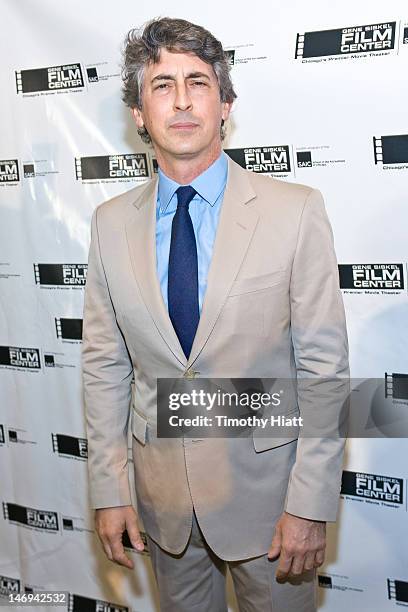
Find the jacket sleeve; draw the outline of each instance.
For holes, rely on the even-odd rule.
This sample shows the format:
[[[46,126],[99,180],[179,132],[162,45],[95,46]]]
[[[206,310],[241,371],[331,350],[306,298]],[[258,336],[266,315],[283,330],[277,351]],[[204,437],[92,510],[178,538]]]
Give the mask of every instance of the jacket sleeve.
[[[129,421],[133,367],[125,342],[117,323],[101,256],[98,229],[98,214],[100,206],[93,211],[91,223],[91,240],[88,259],[88,267],[84,301],[83,324],[82,367],[86,426],[88,443],[88,466],[91,507],[96,508],[130,505],[131,501],[128,473],[128,443],[127,434]]]
[[[292,514],[314,520],[335,521],[337,517],[341,483],[345,438],[338,435],[339,428],[344,433],[345,411],[349,393],[348,341],[344,308],[339,283],[339,276],[332,231],[321,193],[312,188],[305,201],[299,227],[296,249],[293,261],[290,290],[291,328],[298,383],[298,402],[300,414],[308,426],[305,434],[298,438],[296,460],[291,470],[286,499],[285,510]]]

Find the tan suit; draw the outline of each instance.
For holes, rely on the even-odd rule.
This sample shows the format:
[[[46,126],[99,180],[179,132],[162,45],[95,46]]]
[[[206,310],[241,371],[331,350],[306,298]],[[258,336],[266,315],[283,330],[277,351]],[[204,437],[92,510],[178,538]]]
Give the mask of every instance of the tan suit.
[[[268,552],[275,522],[284,509],[293,514],[317,520],[336,521],[341,479],[344,439],[296,438],[251,437],[230,439],[157,439],[156,377],[212,377],[348,377],[348,343],[332,233],[320,192],[304,185],[288,183],[246,171],[229,158],[227,184],[221,210],[200,320],[188,362],[184,355],[163,300],[156,271],[155,228],[157,177],[97,207],[92,218],[92,232],[85,297],[82,358],[88,440],[91,501],[94,508],[131,504],[127,465],[127,432],[129,415],[131,419],[137,505],[146,530],[165,550],[176,554],[184,549],[191,529],[193,504],[207,542],[220,558],[230,560],[244,559]],[[287,412],[302,414],[304,407],[300,399]]]

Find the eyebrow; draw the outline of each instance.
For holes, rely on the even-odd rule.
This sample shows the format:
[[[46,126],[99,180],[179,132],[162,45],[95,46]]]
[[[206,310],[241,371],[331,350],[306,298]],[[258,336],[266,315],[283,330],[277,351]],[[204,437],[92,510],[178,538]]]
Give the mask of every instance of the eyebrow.
[[[168,74],[159,74],[152,79],[151,82],[152,83],[159,80],[170,80],[174,81],[176,80],[174,75]],[[191,72],[186,75],[186,78],[204,78],[208,80],[210,80],[208,75],[204,73],[197,71],[195,72]]]

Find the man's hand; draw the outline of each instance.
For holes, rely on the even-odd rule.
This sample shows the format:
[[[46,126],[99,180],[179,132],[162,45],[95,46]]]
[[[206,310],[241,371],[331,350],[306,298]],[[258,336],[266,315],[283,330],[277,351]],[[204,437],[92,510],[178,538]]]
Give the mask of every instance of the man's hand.
[[[140,535],[138,524],[138,517],[132,505],[118,507],[100,508],[95,511],[95,526],[105,552],[109,560],[113,561],[130,569],[134,569],[134,562],[125,554],[122,540],[122,535],[126,528],[131,544],[139,551],[144,551],[144,545]]]
[[[268,552],[268,558],[272,559],[276,557],[280,554],[280,559],[278,567],[276,571],[276,579],[282,580],[289,576],[296,576],[307,570],[321,566],[324,561],[326,542],[326,521],[315,521],[296,516],[286,512],[283,512],[276,525],[274,534],[270,548]]]

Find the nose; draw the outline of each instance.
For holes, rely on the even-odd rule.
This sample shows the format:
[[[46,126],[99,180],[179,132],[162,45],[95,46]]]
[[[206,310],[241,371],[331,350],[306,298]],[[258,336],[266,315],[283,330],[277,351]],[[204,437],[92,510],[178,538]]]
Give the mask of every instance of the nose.
[[[176,92],[174,102],[174,108],[177,110],[191,110],[192,104],[188,89],[185,83],[177,83],[175,89]]]

